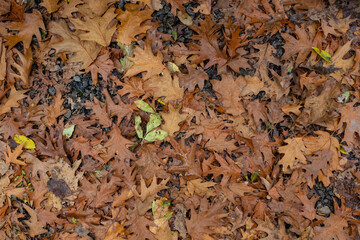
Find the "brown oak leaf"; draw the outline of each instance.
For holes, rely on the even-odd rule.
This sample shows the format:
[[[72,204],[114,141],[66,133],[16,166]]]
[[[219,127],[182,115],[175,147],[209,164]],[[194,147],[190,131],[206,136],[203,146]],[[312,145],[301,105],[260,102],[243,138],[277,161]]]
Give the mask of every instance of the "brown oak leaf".
[[[50,43],[50,47],[54,48],[58,54],[63,53],[75,53],[75,55],[70,56],[69,59],[70,62],[82,62],[82,68],[87,68],[97,57],[101,49],[99,45],[94,41],[80,41],[80,38],[68,28],[68,26],[64,20],[58,21],[60,22],[51,21],[49,27],[49,31],[54,34],[58,35],[60,39],[57,40]]]
[[[351,145],[354,146],[359,144],[359,140],[357,136],[354,134],[360,134],[360,108],[358,107],[353,107],[354,103],[348,103],[343,107],[341,109],[341,118],[339,124],[339,128],[344,127],[345,129],[345,134],[343,139],[346,143]]]
[[[1,99],[0,106],[0,115],[4,113],[11,112],[11,108],[14,107],[18,107],[21,105],[17,102],[27,96],[23,94],[28,91],[26,90],[21,90],[17,91],[13,86],[10,91],[10,94],[8,98],[7,99],[5,98]]]
[[[152,26],[144,24],[145,21],[151,19],[151,15],[154,11],[150,9],[140,10],[140,5],[130,3],[125,5],[126,11],[120,10],[122,9],[117,10],[118,15],[117,19],[122,23],[118,27],[117,41],[123,44],[130,45],[132,41],[136,41],[136,36],[147,31]]]
[[[13,33],[6,36],[5,37],[7,40],[7,44],[10,50],[12,48],[18,43],[22,41],[24,45],[24,49],[29,49],[34,34],[39,42],[42,40],[40,29],[46,30],[44,29],[46,29],[42,19],[42,16],[40,12],[34,9],[32,13],[25,13],[24,16],[24,20],[20,22],[16,22],[14,21],[10,23],[7,27],[8,29],[18,31],[17,33]]]
[[[182,113],[180,113],[181,108],[176,109],[173,105],[169,104],[169,112],[167,113],[162,112],[161,115],[165,122],[166,123],[162,125],[161,128],[169,133],[169,136],[174,136],[174,133],[180,130],[179,122],[180,123],[182,122],[187,118],[188,114]]]
[[[74,25],[76,29],[81,30],[86,32],[84,33],[79,33],[78,36],[81,40],[90,41],[94,41],[100,45],[105,47],[109,45],[112,37],[116,29],[116,25],[109,26],[110,22],[118,15],[114,13],[114,8],[110,7],[103,16],[99,17],[90,18],[86,18],[86,22],[79,19],[71,18],[70,20]]]
[[[147,72],[143,77],[145,80],[150,78],[161,73],[165,68],[165,67],[162,62],[163,58],[161,53],[159,52],[156,57],[152,51],[150,40],[146,40],[145,43],[144,50],[138,47],[134,49],[134,57],[128,57],[128,59],[134,62],[134,65],[126,72],[125,77],[131,77],[136,75],[142,72]]]

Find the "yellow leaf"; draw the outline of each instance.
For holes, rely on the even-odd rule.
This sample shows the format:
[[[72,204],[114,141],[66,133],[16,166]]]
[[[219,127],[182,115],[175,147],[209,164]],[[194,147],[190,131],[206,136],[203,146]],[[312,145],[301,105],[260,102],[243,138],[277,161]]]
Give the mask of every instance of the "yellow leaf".
[[[320,48],[312,47],[312,49],[316,51],[325,61],[330,63],[332,62],[332,58],[331,55],[327,52],[323,50],[318,49]]]
[[[33,140],[30,139],[23,135],[19,135],[15,134],[14,137],[15,142],[19,144],[24,143],[25,143],[24,148],[27,149],[35,149],[36,147],[36,146]]]

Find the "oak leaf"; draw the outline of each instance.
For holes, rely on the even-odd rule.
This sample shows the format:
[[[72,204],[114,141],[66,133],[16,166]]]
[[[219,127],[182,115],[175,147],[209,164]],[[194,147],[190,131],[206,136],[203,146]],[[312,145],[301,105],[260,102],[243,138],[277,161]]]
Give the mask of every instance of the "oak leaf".
[[[109,76],[115,68],[114,63],[110,58],[110,53],[107,51],[102,51],[96,59],[90,66],[85,69],[85,73],[86,73],[90,72],[92,77],[93,85],[96,85],[98,81],[98,74],[100,74],[101,75],[103,80],[108,81]]]
[[[23,161],[18,160],[17,158],[22,154],[23,150],[22,151],[24,144],[25,146],[25,141],[17,146],[13,152],[12,151],[8,144],[7,147],[7,152],[8,153],[4,152],[5,158],[5,163],[7,164],[12,163],[25,166],[27,164]]]
[[[130,3],[125,5],[126,11],[120,10],[122,9],[117,10],[118,15],[117,19],[122,23],[118,27],[117,41],[123,44],[130,45],[132,41],[136,41],[136,36],[147,31],[152,26],[144,24],[145,21],[151,19],[151,15],[153,12],[153,10],[147,9],[140,11],[140,5]]]
[[[68,26],[65,21],[62,20],[58,22],[51,21],[49,27],[49,31],[52,33],[57,35],[62,38],[56,42],[51,42],[49,46],[53,48],[59,53],[75,53],[75,56],[70,56],[69,61],[72,62],[82,62],[82,68],[87,68],[97,57],[101,49],[97,43],[93,41],[81,41],[78,36],[69,30]]]
[[[183,88],[180,88],[179,84],[179,80],[177,76],[175,75],[172,77],[170,73],[167,69],[165,69],[162,75],[154,76],[145,82],[145,87],[152,89],[153,89],[153,94],[155,99],[156,98],[165,97],[165,102],[175,101],[177,100],[179,101],[183,99],[184,93]]]
[[[296,26],[295,28],[295,32],[298,38],[298,39],[287,33],[282,34],[283,39],[284,37],[285,43],[284,48],[285,52],[282,57],[282,59],[289,59],[297,54],[298,54],[296,58],[295,64],[298,65],[303,62],[304,62],[309,53],[312,51],[312,47],[314,46],[312,37],[306,32],[305,27],[300,27]]]
[[[166,185],[170,178],[163,180],[158,184],[157,182],[158,180],[156,176],[154,175],[152,179],[151,184],[147,187],[144,179],[141,175],[140,186],[140,193],[137,191],[135,186],[133,186],[132,190],[133,194],[142,201],[137,203],[137,205],[140,216],[141,215],[145,214],[147,210],[151,208],[151,205],[157,193],[162,190],[168,188]]]
[[[338,139],[334,137],[327,132],[321,131],[317,131],[314,133],[318,136],[308,136],[303,138],[303,141],[307,149],[312,153],[318,152],[324,150],[330,150],[333,154],[329,161],[331,170],[334,171],[342,170],[342,169],[339,164],[340,152],[340,145]]]
[[[237,182],[234,180],[233,179],[229,185],[229,188],[232,192],[241,197],[245,196],[245,193],[249,193],[254,192],[254,188],[250,187],[248,182]]]
[[[191,65],[190,64],[186,64],[186,69],[187,67],[188,72],[187,74],[181,73],[179,73],[179,81],[180,87],[183,87],[191,92],[193,92],[194,91],[196,86],[200,87],[199,88],[199,89],[203,89],[205,81],[209,79],[209,76],[200,68],[195,68]]]
[[[189,49],[182,45],[176,46],[170,49],[177,55],[195,55],[194,59],[190,62],[193,64],[198,64],[204,62],[205,60],[209,60],[204,67],[205,69],[217,64],[219,68],[223,67],[227,62],[227,57],[225,49],[219,49],[219,44],[217,40],[217,35],[218,27],[215,23],[210,16],[205,16],[205,20],[199,20],[200,26],[192,25],[190,28],[199,34],[197,35],[193,35],[192,40],[200,42],[200,45],[193,43],[188,43]]]
[[[360,134],[360,108],[358,107],[353,107],[354,103],[347,103],[345,106],[340,109],[341,113],[341,118],[339,124],[339,128],[344,127],[345,127],[345,134],[343,139],[346,143],[350,145],[355,146],[359,144],[359,140],[357,138],[355,134]]]
[[[36,211],[27,205],[26,204],[22,204],[23,208],[27,211],[30,216],[30,218],[29,220],[25,220],[25,223],[28,225],[29,229],[29,235],[34,238],[37,235],[43,234],[43,233],[47,232],[47,230],[43,228],[38,218],[37,213]]]
[[[20,80],[22,86],[27,87],[31,84],[30,83],[29,77],[31,73],[33,64],[33,56],[32,51],[31,49],[27,49],[23,55],[20,51],[16,49],[12,49],[9,53],[11,54],[11,58],[9,55],[8,60],[7,75],[9,80],[12,84],[16,82],[16,80]]]
[[[124,238],[117,237],[120,235],[126,235],[125,233],[126,229],[124,227],[124,221],[120,223],[116,222],[113,222],[115,223],[111,224],[108,230],[104,239],[105,240],[123,240]]]
[[[169,153],[169,156],[177,159],[181,161],[181,163],[177,165],[171,165],[168,170],[169,173],[180,172],[185,172],[185,177],[196,177],[198,178],[202,176],[202,171],[199,158],[198,159],[197,155],[202,152],[197,148],[197,146],[199,139],[194,143],[190,144],[190,149],[186,144],[184,138],[181,138],[179,144],[173,137],[169,137],[169,141],[173,147],[175,149]]]
[[[164,179],[169,177],[169,172],[168,174],[165,170],[165,163],[159,156],[157,152],[157,148],[156,146],[152,144],[147,144],[149,145],[142,145],[140,149],[136,153],[138,158],[137,159],[136,164],[138,167],[138,171],[144,178],[148,179],[152,177],[156,174],[159,177]]]
[[[18,107],[21,105],[17,102],[27,96],[23,94],[28,91],[26,90],[21,90],[17,91],[13,86],[10,91],[10,94],[8,98],[6,99],[2,99],[2,101],[0,103],[0,115],[4,113],[11,112],[11,108],[14,107]]]
[[[150,240],[154,240],[156,239],[153,234],[149,229],[149,227],[157,226],[155,224],[144,216],[140,215],[137,210],[135,210],[131,213],[127,215],[129,220],[125,222],[125,227],[129,227],[127,229],[130,234],[127,238],[127,239],[132,240],[146,239]]]
[[[79,19],[71,18],[70,21],[74,24],[75,28],[79,30],[86,31],[85,33],[79,33],[78,37],[82,40],[89,41],[94,41],[100,45],[105,47],[109,45],[112,37],[116,29],[116,26],[109,26],[110,22],[118,15],[114,13],[114,8],[110,7],[103,16],[99,17],[90,18],[86,18],[86,22]]]
[[[213,174],[214,178],[221,176],[222,176],[222,181],[221,179],[222,184],[227,184],[231,178],[236,179],[240,177],[241,173],[241,169],[239,165],[233,160],[225,155],[224,157],[218,153],[214,153],[214,155],[210,157],[210,158],[203,162],[203,168],[206,175],[209,174]]]
[[[118,91],[118,93],[122,96],[123,96],[127,95],[130,100],[133,99],[146,99],[151,96],[152,89],[146,87],[143,79],[135,76],[134,77],[128,78],[124,80],[124,83],[122,83],[123,88]]]
[[[225,224],[220,219],[228,215],[224,209],[224,203],[216,203],[211,206],[203,201],[201,203],[199,213],[195,210],[194,206],[191,206],[190,216],[191,214],[190,220],[186,220],[186,227],[190,235],[195,239],[203,239],[201,234],[211,234],[215,232],[210,227],[219,227]]]
[[[215,183],[210,181],[210,182],[205,181],[205,182],[200,178],[197,179],[191,180],[187,182],[187,192],[186,190],[185,194],[192,196],[195,194],[196,194],[202,197],[206,196],[207,198],[211,196],[215,196],[216,195],[214,190],[208,188],[213,187],[217,184]]]
[[[323,221],[324,227],[322,227],[318,226],[314,228],[315,237],[314,240],[331,239],[351,239],[345,229],[348,225],[348,221],[347,221],[346,217],[343,216],[337,213],[338,214],[331,214],[329,218],[326,218],[324,222]]]
[[[176,0],[165,0],[166,3],[171,5],[171,12],[175,17],[178,9],[179,10],[183,12],[185,12],[185,6],[184,8],[183,4],[189,2],[189,0],[184,0],[180,1]]]
[[[105,143],[104,147],[107,148],[107,153],[101,156],[106,164],[106,162],[107,162],[116,155],[121,159],[132,159],[134,158],[134,154],[127,148],[127,145],[131,145],[134,143],[122,136],[120,129],[116,125],[112,127],[114,128],[109,132],[110,139]]]
[[[19,31],[15,34],[11,34],[4,37],[7,39],[7,44],[10,50],[12,48],[18,43],[22,41],[24,45],[24,49],[29,49],[33,36],[35,35],[38,41],[40,42],[42,38],[41,35],[40,28],[44,30],[46,29],[42,19],[42,16],[40,12],[34,9],[32,13],[25,13],[24,16],[24,20],[20,22],[11,22],[8,26],[7,24],[7,28],[14,31]]]
[[[169,200],[166,198],[162,198],[154,201],[152,209],[154,220],[156,227],[149,227],[150,231],[155,235],[156,239],[161,240],[173,240],[178,239],[176,234],[174,234],[171,230],[169,226],[169,219],[172,215],[172,211],[170,211],[169,206]]]
[[[169,133],[169,136],[174,136],[174,133],[180,130],[179,122],[180,123],[182,122],[187,118],[188,114],[180,113],[180,108],[178,109],[176,109],[173,105],[169,104],[169,112],[167,113],[162,112],[161,115],[163,119],[165,122],[166,123],[162,125],[161,128]]]
[[[60,7],[60,5],[58,5],[59,0],[43,0],[41,4],[40,5],[46,8],[46,9],[49,14],[56,12]]]
[[[92,114],[90,115],[91,119],[95,119],[99,121],[100,124],[104,127],[110,127],[112,124],[113,123],[108,113],[106,104],[104,104],[95,98],[94,97],[94,102],[88,102],[84,104],[87,108],[91,109],[94,114]]]
[[[238,82],[234,80],[232,76],[230,75],[223,75],[221,81],[214,81],[213,83],[213,87],[214,91],[217,93],[219,99],[220,99],[222,104],[225,109],[226,113],[232,114],[234,116],[238,116],[245,112],[245,111],[240,95],[241,95],[241,91],[238,85]]]
[[[284,141],[287,145],[279,147],[278,151],[279,153],[283,153],[285,155],[280,159],[281,160],[277,163],[282,165],[282,168],[284,172],[289,172],[289,167],[291,170],[298,164],[307,164],[306,157],[303,155],[309,152],[309,151],[305,146],[303,142],[303,138],[299,137],[292,138],[294,139],[289,138]]]
[[[253,76],[248,75],[244,76],[242,76],[240,75],[235,81],[238,85],[241,90],[240,95],[241,96],[245,97],[244,96],[253,94],[255,95],[264,90],[264,82],[261,81],[259,77],[255,75]]]
[[[321,28],[323,29],[324,33],[324,34],[326,37],[329,33],[337,37],[341,37],[342,35],[346,34],[347,30],[350,28],[350,24],[356,20],[354,19],[350,19],[350,16],[346,17],[348,18],[343,18],[343,13],[339,12],[340,13],[336,15],[338,16],[330,16],[330,17],[327,22],[325,19],[321,19]]]
[[[86,0],[85,3],[85,4],[79,6],[79,11],[85,15],[87,15],[90,17],[92,17],[103,16],[104,14],[107,10],[112,8],[111,5],[117,1],[115,0],[104,0],[100,1],[96,0]],[[72,0],[69,2],[74,1],[76,0]]]
[[[51,126],[57,123],[57,118],[67,112],[67,110],[65,109],[63,109],[62,105],[65,100],[66,99],[62,98],[62,94],[61,93],[57,93],[57,95],[53,98],[54,102],[53,101],[53,106],[48,106],[45,110],[45,115],[42,119],[46,125]]]
[[[207,141],[205,146],[208,150],[213,151],[217,151],[215,152],[221,153],[225,150],[229,152],[236,150],[237,148],[235,144],[236,144],[236,140],[234,139],[229,139],[229,133],[222,131],[218,131],[215,138],[210,138],[209,141]]]
[[[134,62],[134,65],[126,72],[125,77],[131,77],[136,75],[142,72],[147,72],[143,77],[145,80],[150,78],[161,73],[165,68],[165,67],[162,62],[163,58],[161,53],[159,52],[156,57],[152,52],[150,40],[146,40],[145,43],[144,50],[138,47],[134,49],[134,57],[128,57],[128,59]]]
[[[323,182],[323,184],[327,187],[330,183],[330,179],[333,175],[329,165],[332,161],[332,157],[334,156],[334,153],[329,150],[325,149],[318,152],[314,152],[315,156],[309,157],[307,158],[311,163],[302,167],[305,170],[304,177],[307,181],[306,181],[308,186],[312,188],[315,184],[317,179]]]
[[[83,4],[83,0],[73,0],[69,1],[63,1],[61,5],[61,8],[60,13],[63,18],[69,18],[73,17],[72,14],[73,13],[77,12],[80,10],[76,7],[80,4]]]
[[[254,229],[260,231],[265,232],[268,234],[267,237],[260,239],[269,240],[276,239],[289,240],[293,238],[287,234],[285,223],[281,220],[279,222],[279,226],[277,226],[271,222],[270,218],[267,216],[265,216],[265,221],[264,221],[260,219],[255,219],[255,223],[256,222],[258,226]]]

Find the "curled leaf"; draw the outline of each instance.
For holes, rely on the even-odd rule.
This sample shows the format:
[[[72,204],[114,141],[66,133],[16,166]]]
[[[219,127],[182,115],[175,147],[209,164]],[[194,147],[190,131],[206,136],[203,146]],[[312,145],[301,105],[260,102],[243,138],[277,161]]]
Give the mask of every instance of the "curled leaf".
[[[150,132],[146,135],[144,139],[150,142],[155,142],[153,141],[159,140],[161,141],[165,139],[168,135],[169,134],[165,131],[160,129],[159,130],[155,130]]]
[[[141,127],[141,118],[140,116],[136,116],[135,119],[135,128],[138,138],[142,139],[143,137],[143,131]]]
[[[24,146],[25,149],[35,149],[36,147],[36,146],[33,140],[30,139],[23,135],[19,135],[15,134],[14,137],[15,142],[19,144],[24,143],[25,143]]]
[[[142,100],[136,100],[135,103],[138,108],[146,112],[152,113],[156,113],[155,112],[150,105]]]

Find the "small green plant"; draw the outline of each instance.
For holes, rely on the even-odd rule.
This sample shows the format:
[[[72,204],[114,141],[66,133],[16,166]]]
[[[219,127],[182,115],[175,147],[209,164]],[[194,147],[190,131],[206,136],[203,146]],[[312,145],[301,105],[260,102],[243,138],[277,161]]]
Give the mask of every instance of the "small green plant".
[[[156,113],[150,105],[145,102],[141,100],[138,100],[134,102],[138,108],[143,111],[150,113],[149,121],[148,122],[147,121],[145,135],[141,125],[142,121],[140,116],[136,116],[135,119],[135,128],[138,138],[149,142],[153,142],[157,140],[163,141],[168,135],[169,134],[165,131],[161,129],[155,129],[158,128],[161,124],[161,118],[160,114]]]
[[[253,183],[259,179],[261,172],[261,171],[262,170],[258,169],[256,170],[251,174],[250,179],[251,183]],[[249,181],[249,177],[247,176],[245,176],[246,180]]]

